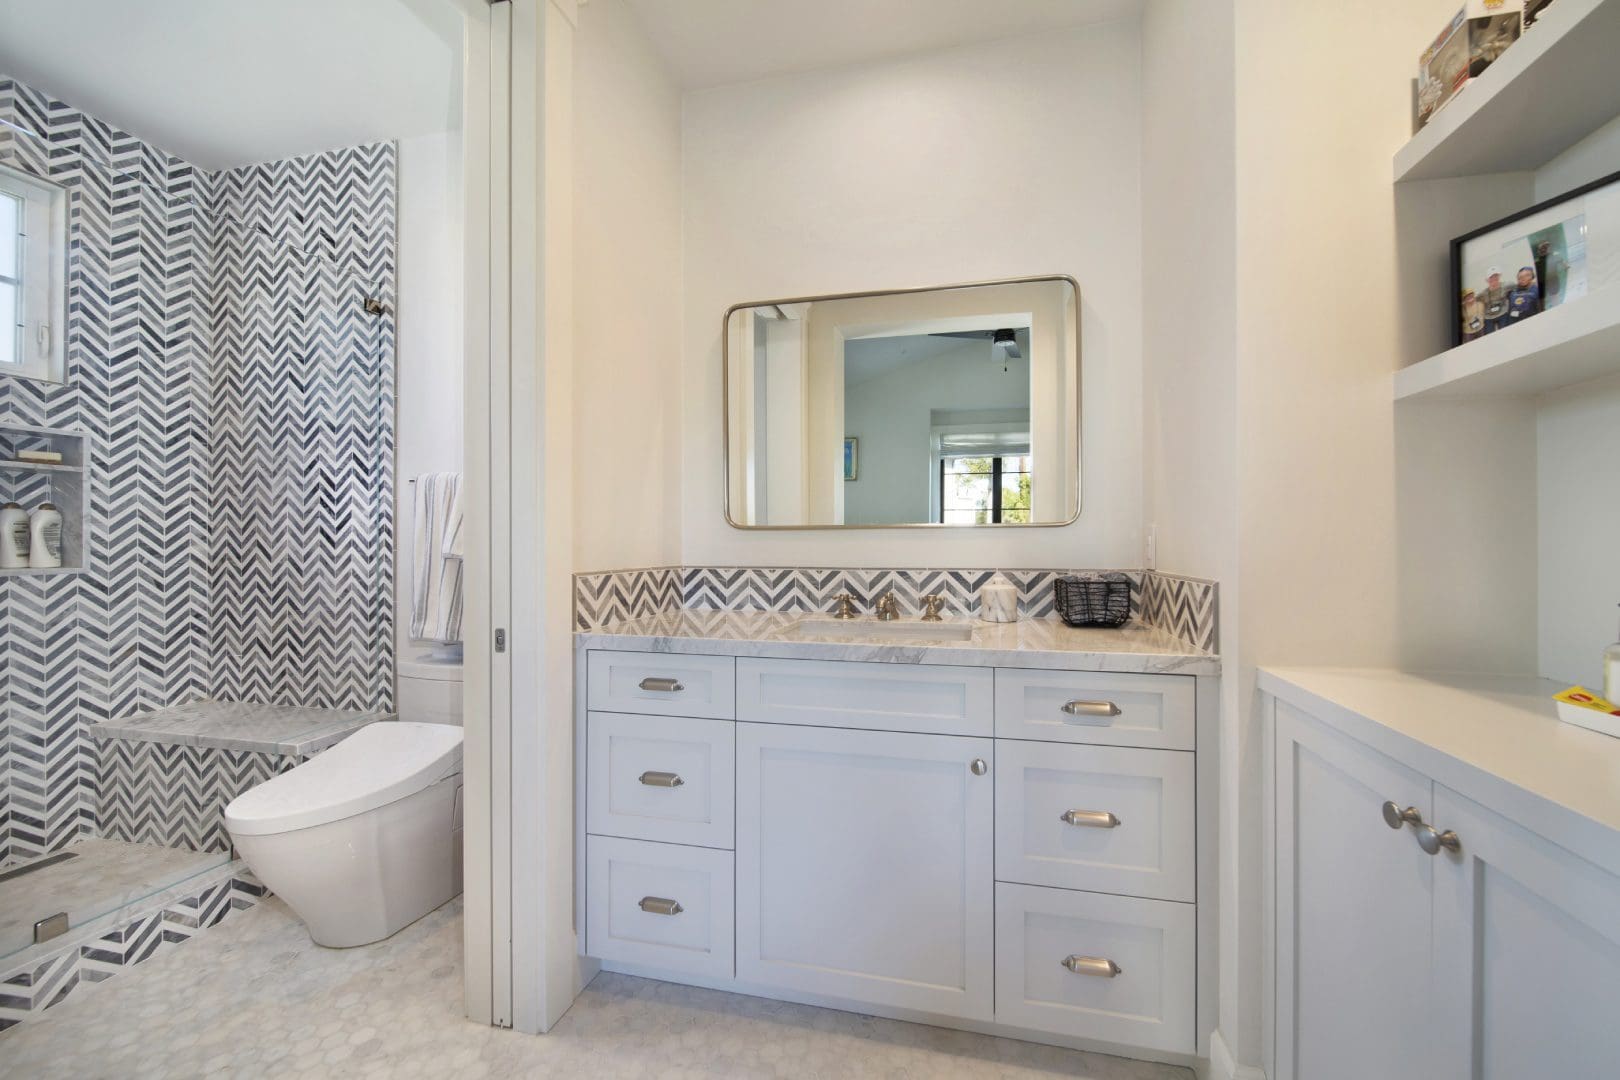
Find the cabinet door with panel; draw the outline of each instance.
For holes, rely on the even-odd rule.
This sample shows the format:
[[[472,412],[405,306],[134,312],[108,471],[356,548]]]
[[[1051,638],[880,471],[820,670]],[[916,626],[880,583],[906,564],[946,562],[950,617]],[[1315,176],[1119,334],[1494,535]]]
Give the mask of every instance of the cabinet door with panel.
[[[742,723],[737,728],[737,978],[747,984],[986,1021],[993,1016],[993,739]]]
[[[1435,853],[1434,961],[1437,993],[1429,1009],[1443,1076],[1503,1080],[1528,1077],[1590,1078],[1615,1076],[1620,1067],[1620,1029],[1614,1014],[1620,1003],[1620,878],[1442,785],[1435,784],[1433,826],[1446,841]]]
[[[1431,821],[1432,785],[1428,778],[1328,728],[1283,702],[1276,708],[1276,1080],[1429,1080],[1444,1074],[1431,1070],[1434,1014],[1430,982],[1430,928],[1435,862],[1417,843],[1413,825],[1400,819],[1402,810]]]

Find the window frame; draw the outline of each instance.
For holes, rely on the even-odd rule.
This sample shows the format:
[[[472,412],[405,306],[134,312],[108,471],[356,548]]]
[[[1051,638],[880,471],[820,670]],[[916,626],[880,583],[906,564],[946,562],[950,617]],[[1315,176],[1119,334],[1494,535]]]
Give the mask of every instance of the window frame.
[[[985,522],[971,522],[976,525],[1025,524],[1030,522],[1006,522],[1002,520],[1006,509],[1003,504],[1004,457],[1009,456],[1029,458],[1030,454],[1008,455],[955,455],[939,457],[937,463],[938,484],[937,488],[938,508],[934,516],[935,524],[951,524],[945,521],[946,484],[949,475],[948,466],[951,461],[967,457],[988,457],[991,462],[991,496],[990,519]],[[1033,477],[1033,469],[1018,471]]]
[[[19,322],[9,329],[14,334],[19,362],[0,364],[0,376],[60,383],[66,381],[65,346],[67,315],[67,191],[61,185],[8,164],[0,164],[0,194],[21,201],[22,209],[16,241],[18,245],[18,277],[6,280],[17,287]]]

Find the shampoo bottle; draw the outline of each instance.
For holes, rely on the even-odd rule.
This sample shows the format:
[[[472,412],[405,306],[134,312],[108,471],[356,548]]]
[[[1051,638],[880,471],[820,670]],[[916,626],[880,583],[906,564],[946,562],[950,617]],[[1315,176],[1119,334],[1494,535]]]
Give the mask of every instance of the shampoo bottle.
[[[30,524],[29,567],[34,568],[59,568],[62,564],[61,552],[62,516],[54,504],[44,503],[31,515]]]
[[[30,562],[30,529],[29,516],[17,502],[7,502],[0,506],[0,568],[12,569],[28,567]]]
[[[1606,649],[1604,655],[1604,698],[1611,702],[1620,701],[1620,639]]]

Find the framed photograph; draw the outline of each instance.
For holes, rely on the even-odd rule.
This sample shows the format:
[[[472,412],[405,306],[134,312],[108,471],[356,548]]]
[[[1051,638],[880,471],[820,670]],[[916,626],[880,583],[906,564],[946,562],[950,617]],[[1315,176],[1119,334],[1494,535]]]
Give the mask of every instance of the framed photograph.
[[[843,477],[845,481],[854,481],[858,479],[858,438],[852,437],[846,437],[844,441],[843,456]]]
[[[1591,292],[1620,281],[1620,173],[1616,173],[1458,238],[1451,243],[1451,296],[1456,305],[1448,313],[1454,347],[1508,329],[1550,310],[1583,299]]]

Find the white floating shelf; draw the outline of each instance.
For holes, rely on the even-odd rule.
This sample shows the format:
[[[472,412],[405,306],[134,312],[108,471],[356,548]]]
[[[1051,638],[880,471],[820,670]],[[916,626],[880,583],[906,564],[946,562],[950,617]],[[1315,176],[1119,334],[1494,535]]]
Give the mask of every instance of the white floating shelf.
[[[1535,170],[1620,114],[1620,0],[1558,0],[1544,11],[1533,27],[1478,78],[1441,109],[1394,157],[1395,182]]]
[[[1530,396],[1620,373],[1620,286],[1614,286],[1531,318],[1528,322],[1486,336],[1431,357],[1397,372],[1394,378],[1394,399]]]

